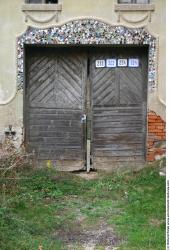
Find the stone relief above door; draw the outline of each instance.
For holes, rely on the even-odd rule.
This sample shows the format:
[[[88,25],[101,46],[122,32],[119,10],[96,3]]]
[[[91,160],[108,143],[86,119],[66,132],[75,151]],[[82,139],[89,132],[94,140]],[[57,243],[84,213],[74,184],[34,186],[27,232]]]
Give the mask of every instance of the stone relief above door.
[[[115,3],[114,9],[117,14],[117,22],[124,22],[132,25],[136,25],[147,24],[152,21],[152,11],[153,13],[155,9],[155,5],[154,4],[150,4],[150,1],[148,0],[144,1],[130,0],[120,0],[116,5]]]
[[[62,4],[57,3],[51,4],[46,3],[43,1],[39,2],[41,3],[31,3],[33,2],[23,4],[21,9],[22,9],[23,12],[25,17],[25,23],[32,26],[43,26],[50,25],[54,23],[58,22],[58,14],[61,12],[62,8]]]

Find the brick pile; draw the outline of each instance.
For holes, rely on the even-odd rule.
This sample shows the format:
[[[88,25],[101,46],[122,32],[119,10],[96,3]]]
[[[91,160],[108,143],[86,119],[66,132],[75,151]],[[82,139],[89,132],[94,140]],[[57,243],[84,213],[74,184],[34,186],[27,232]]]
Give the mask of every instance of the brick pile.
[[[148,114],[148,135],[147,139],[148,147],[147,157],[147,161],[153,161],[159,158],[160,156],[165,155],[166,150],[165,146],[166,134],[166,122],[159,116],[154,112],[153,111],[149,111]]]

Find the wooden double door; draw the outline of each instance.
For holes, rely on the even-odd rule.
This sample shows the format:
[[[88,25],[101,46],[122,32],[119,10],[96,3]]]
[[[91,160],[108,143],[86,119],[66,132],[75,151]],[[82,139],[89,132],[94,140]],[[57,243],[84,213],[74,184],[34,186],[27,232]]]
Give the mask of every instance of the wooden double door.
[[[34,152],[37,159],[42,160],[54,160],[59,168],[66,170],[82,168],[86,165],[86,158],[87,138],[90,142],[91,148],[90,154],[92,167],[97,168],[113,167],[118,164],[134,162],[145,162],[146,144],[147,80],[147,47],[141,47],[50,47],[30,47],[28,46],[25,51],[25,56],[26,60],[25,67],[25,98],[24,102],[25,130],[25,139],[26,149],[30,152]]]

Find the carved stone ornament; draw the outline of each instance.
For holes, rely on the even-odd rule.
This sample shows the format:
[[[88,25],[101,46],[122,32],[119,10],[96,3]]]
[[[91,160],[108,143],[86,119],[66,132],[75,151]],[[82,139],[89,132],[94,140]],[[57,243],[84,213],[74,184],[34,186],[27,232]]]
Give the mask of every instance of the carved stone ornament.
[[[25,15],[25,22],[31,21],[33,23],[37,25],[38,24],[42,25],[47,24],[53,20],[57,22],[58,20],[58,12],[62,10],[62,5],[60,4],[39,4],[23,4],[22,6],[22,10]]]
[[[149,90],[154,90],[156,86],[157,60],[157,39],[153,36],[144,28],[129,28],[122,26],[113,26],[109,24],[102,21],[91,19],[80,19],[71,21],[70,21],[60,26],[42,29],[34,28],[29,27],[25,33],[18,38],[17,43],[17,75],[18,89],[22,89],[24,80],[24,69],[23,65],[24,59],[24,44],[48,45],[67,44],[65,45],[82,44],[84,45],[89,44],[96,44],[128,45],[149,45],[148,71],[148,82]]]
[[[151,22],[151,11],[152,13],[155,9],[155,5],[153,4],[115,4],[115,8],[114,8],[117,13],[118,13],[117,17],[117,21],[119,22],[122,20],[128,23],[135,24],[145,21]],[[135,17],[133,20],[132,15],[134,13],[135,13]],[[129,17],[127,17],[127,14],[130,14]]]

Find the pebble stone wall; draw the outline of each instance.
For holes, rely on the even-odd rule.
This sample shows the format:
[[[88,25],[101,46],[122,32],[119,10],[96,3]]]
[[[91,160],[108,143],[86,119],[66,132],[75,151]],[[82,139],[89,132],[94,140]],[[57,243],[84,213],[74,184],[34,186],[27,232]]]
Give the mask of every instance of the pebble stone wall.
[[[64,44],[68,45],[75,44],[95,44],[132,45],[143,45],[147,44],[149,47],[148,75],[148,86],[150,91],[155,89],[156,85],[157,51],[156,52],[157,39],[150,34],[145,28],[137,28],[133,29],[122,26],[113,26],[103,22],[92,19],[84,19],[82,20],[77,20],[71,21],[65,24],[58,27],[54,27],[45,29],[40,29],[29,27],[23,35],[18,38],[17,45],[17,75],[18,89],[22,89],[24,76],[23,75],[24,48],[24,44],[34,44],[45,45]]]

